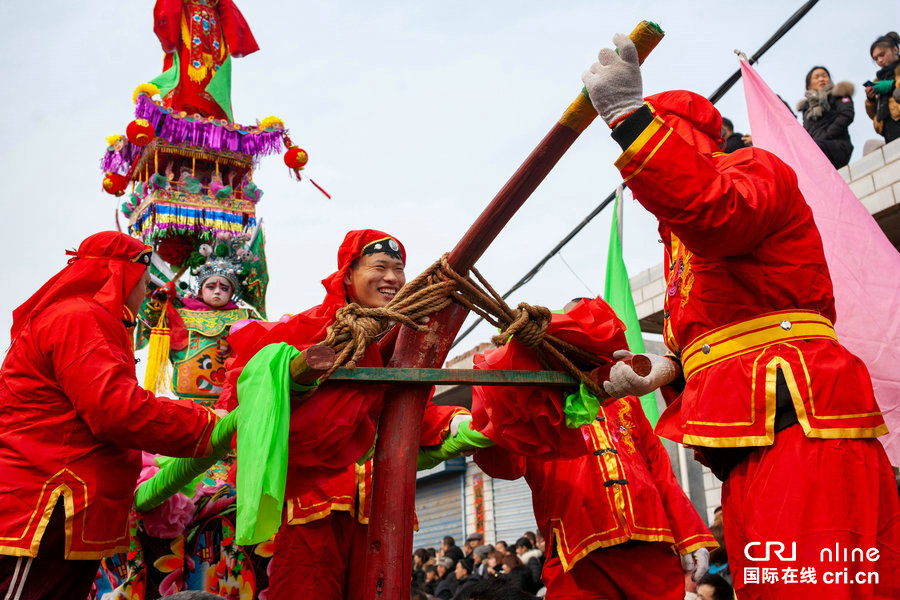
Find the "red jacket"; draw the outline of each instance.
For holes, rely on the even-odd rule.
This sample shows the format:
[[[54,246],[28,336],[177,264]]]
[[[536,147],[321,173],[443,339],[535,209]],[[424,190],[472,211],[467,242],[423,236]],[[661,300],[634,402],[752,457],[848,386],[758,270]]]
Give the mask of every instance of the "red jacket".
[[[372,481],[372,460],[360,466],[356,462],[374,443],[377,424],[383,405],[385,386],[362,383],[325,382],[311,398],[292,412],[290,423],[289,450],[285,503],[288,524],[300,524],[323,518],[335,510],[355,513],[361,523],[368,523]],[[285,340],[301,350],[318,341],[319,333],[305,321],[302,314],[261,334],[268,324],[257,322],[249,324],[230,337],[237,351],[238,360],[245,364],[244,356],[255,354],[255,349],[277,340]],[[464,408],[434,405],[430,400],[426,405],[420,445],[440,444],[449,429],[450,421],[455,414],[466,412]],[[358,365],[364,367],[383,367],[385,359],[377,342],[368,348]],[[235,381],[240,371],[232,365],[228,380]]]
[[[141,468],[141,450],[175,456],[200,456],[204,452],[216,419],[212,412],[190,401],[161,399],[142,389],[135,378],[133,353],[127,329],[107,309],[85,295],[63,299],[44,309],[17,334],[0,371],[0,555],[35,556],[46,524],[59,496],[64,497],[67,535],[66,558],[73,560],[95,559],[128,549],[127,520],[136,481]]]
[[[810,209],[801,194],[794,171],[774,155],[758,148],[741,149],[731,154],[714,153],[711,138],[721,118],[709,102],[688,92],[668,92],[648,99],[651,115],[644,109],[626,120],[633,123],[644,114],[647,122],[616,163],[636,199],[659,219],[667,277],[664,335],[668,347],[681,356],[686,382],[684,392],[667,408],[656,426],[660,435],[689,445],[721,447],[772,445],[774,438],[776,371],[784,374],[800,424],[809,438],[874,438],[887,432],[874,395],[865,365],[838,342],[832,328],[836,317],[831,282],[819,235]]]
[[[592,551],[634,540],[671,543],[683,555],[702,547],[715,548],[717,544],[675,479],[668,456],[643,413],[639,400],[632,396],[603,405],[597,421],[582,428],[591,453],[578,458],[549,460],[526,457],[495,446],[475,453],[474,461],[490,476],[505,479],[524,477],[532,491],[533,506],[538,526],[551,548],[555,545],[565,572],[571,570],[575,563]]]
[[[362,465],[352,463],[339,473],[330,475],[311,469],[294,469],[289,472],[288,487],[286,491],[286,523],[292,525],[303,524],[323,518],[335,511],[345,511],[355,515],[361,524],[367,524],[370,516],[373,469],[373,460],[369,459]],[[468,413],[462,407],[434,405],[429,399],[426,405],[420,442],[420,446],[429,446],[441,443],[449,431],[450,422],[454,415]]]
[[[323,518],[333,511],[348,511],[356,514],[361,523],[368,523],[372,478],[372,460],[361,466],[355,462],[372,447],[383,404],[385,386],[362,383],[335,383],[326,381],[309,399],[292,412],[290,424],[289,459],[285,496],[287,523],[300,524]],[[281,323],[254,322],[231,334],[229,339],[235,354],[229,362],[226,384],[219,402],[231,409],[235,403],[236,381],[243,366],[261,348],[271,343],[286,342],[302,350],[325,339],[328,328],[335,322],[336,312],[348,302],[343,278],[368,245],[391,239],[405,261],[404,245],[388,234],[377,230],[356,230],[347,233],[337,253],[337,270],[322,281],[327,293],[324,302]],[[436,406],[429,401],[426,405],[420,445],[438,445],[446,435],[453,415],[467,411],[461,408]],[[376,343],[369,346],[357,364],[363,367],[382,367],[393,350],[393,346],[382,348]]]
[[[579,429],[567,427],[564,401],[565,395],[555,388],[536,386],[523,386],[512,388],[504,386],[472,386],[472,403],[473,427],[499,445],[518,454],[545,459],[572,458],[587,454],[586,441]],[[627,347],[624,326],[610,306],[600,298],[582,300],[566,313],[552,315],[546,333],[593,356],[591,360],[569,353],[569,358],[579,363],[581,368],[588,371],[596,369],[599,382],[606,379],[613,352]],[[473,357],[474,369],[503,370],[539,370],[547,368],[532,350],[514,338],[502,346]],[[550,368],[563,368],[550,362]]]

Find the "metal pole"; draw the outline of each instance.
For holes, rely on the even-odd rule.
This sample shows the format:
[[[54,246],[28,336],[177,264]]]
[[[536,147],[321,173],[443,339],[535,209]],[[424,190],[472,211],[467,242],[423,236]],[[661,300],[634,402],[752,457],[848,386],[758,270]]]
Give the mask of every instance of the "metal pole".
[[[810,0],[798,9],[753,55],[749,60],[749,64],[753,64],[778,41],[817,4],[818,0]],[[714,104],[725,95],[741,77],[741,72],[739,68],[718,88],[707,98]]]

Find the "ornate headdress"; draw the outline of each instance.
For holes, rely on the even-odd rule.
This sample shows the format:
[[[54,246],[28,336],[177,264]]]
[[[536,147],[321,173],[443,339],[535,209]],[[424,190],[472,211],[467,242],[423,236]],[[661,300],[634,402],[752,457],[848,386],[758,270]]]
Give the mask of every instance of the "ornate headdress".
[[[194,277],[194,292],[198,294],[203,284],[209,277],[216,276],[224,277],[231,283],[234,290],[233,298],[239,298],[243,289],[243,284],[250,264],[260,259],[248,248],[251,235],[246,233],[238,236],[223,233],[218,235],[213,245],[205,244],[200,246],[199,253],[206,257],[206,262],[192,270]]]

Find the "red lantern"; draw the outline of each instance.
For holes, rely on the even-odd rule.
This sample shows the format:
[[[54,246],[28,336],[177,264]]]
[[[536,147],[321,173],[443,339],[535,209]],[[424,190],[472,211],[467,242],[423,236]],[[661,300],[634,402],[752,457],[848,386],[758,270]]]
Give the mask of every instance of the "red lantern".
[[[305,150],[295,147],[290,147],[284,155],[284,162],[290,169],[300,170],[304,168],[308,161],[308,155]]]
[[[129,182],[128,178],[122,175],[110,172],[105,175],[102,186],[105,192],[115,196],[119,196],[123,195]]]
[[[126,134],[130,142],[138,146],[144,146],[150,143],[155,136],[155,130],[146,119],[139,118],[131,122],[126,129]]]

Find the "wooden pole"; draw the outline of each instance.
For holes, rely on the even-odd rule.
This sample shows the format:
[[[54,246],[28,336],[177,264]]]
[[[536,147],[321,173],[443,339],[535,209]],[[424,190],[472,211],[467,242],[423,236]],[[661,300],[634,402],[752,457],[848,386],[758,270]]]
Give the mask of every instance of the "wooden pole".
[[[411,565],[416,463],[424,407],[430,390],[410,388],[396,393],[389,391],[379,423],[379,434],[374,458],[372,503],[368,532],[367,560],[364,587],[364,600],[409,600],[411,585]],[[583,90],[545,137],[495,197],[450,253],[449,262],[456,271],[462,273],[470,269],[584,129],[596,118],[597,114]],[[466,308],[453,304],[431,319],[426,332],[416,333],[405,328],[399,334],[395,352],[388,366],[421,368],[440,366],[445,360],[451,345],[467,314]],[[630,35],[642,61],[662,38],[664,32],[656,25],[643,20]]]
[[[364,585],[365,599],[409,600],[411,585],[411,564],[417,452],[425,406],[431,386],[405,388],[390,395],[379,421],[379,434],[374,457],[372,503],[368,531],[368,550]],[[427,332],[420,333],[404,328],[399,332],[395,354],[388,366],[429,367],[443,363],[452,340],[464,321],[468,311],[460,305],[453,304],[430,319]]]

